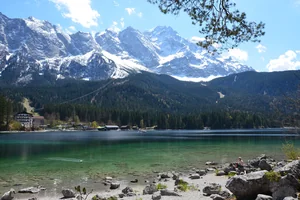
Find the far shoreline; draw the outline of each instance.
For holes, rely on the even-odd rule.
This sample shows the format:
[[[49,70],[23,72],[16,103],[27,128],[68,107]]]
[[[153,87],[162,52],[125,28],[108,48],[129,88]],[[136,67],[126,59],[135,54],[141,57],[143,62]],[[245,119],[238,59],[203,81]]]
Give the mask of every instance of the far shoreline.
[[[158,132],[172,131],[177,132],[183,131],[181,132],[188,132],[211,133],[223,133],[221,132],[229,133],[233,133],[240,132],[244,133],[249,132],[261,132],[259,131],[266,132],[283,132],[281,131],[287,132],[291,132],[296,134],[299,130],[300,132],[300,127],[280,127],[278,128],[262,128],[242,129],[211,129],[205,130],[207,129],[163,129],[147,130],[143,129],[139,130],[111,130],[107,131],[91,130],[79,130],[81,129],[76,130],[72,130],[66,129],[68,130],[50,129],[41,130],[27,131],[0,131],[0,134],[15,133],[36,133],[57,132],[117,132],[115,131],[122,132],[141,132],[145,133]]]

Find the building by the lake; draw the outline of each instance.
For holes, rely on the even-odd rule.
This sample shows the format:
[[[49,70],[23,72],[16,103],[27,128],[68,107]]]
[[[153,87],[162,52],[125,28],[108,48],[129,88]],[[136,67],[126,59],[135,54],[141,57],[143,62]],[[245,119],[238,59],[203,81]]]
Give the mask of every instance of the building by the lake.
[[[24,112],[17,113],[15,116],[15,120],[21,123],[22,126],[26,128],[31,128],[33,124],[33,115],[24,111]]]
[[[15,116],[15,120],[21,123],[22,126],[26,128],[38,128],[45,125],[45,120],[43,116],[34,116],[30,113],[28,113],[24,111],[24,112],[17,113]]]

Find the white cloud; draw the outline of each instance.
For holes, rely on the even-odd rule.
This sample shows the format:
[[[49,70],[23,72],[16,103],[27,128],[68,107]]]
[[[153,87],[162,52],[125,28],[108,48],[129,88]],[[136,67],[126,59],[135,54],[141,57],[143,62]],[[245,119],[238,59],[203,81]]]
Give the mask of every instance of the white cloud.
[[[271,61],[267,64],[267,68],[270,72],[273,71],[278,71],[291,70],[295,70],[300,67],[300,60],[298,59],[297,58],[297,54],[300,54],[300,52],[299,51],[295,51],[289,50],[282,55],[280,55],[277,59],[269,60]]]
[[[243,62],[241,61],[247,61],[248,59],[248,52],[245,51],[237,48],[233,49],[229,49],[228,52],[227,52],[223,54],[223,58],[228,58],[230,57],[234,59],[235,60]]]
[[[69,29],[69,30],[74,31],[76,31],[76,28],[74,26],[70,26]]]
[[[119,32],[120,30],[118,27],[118,22],[114,21],[113,21],[112,25],[107,29],[115,32]]]
[[[136,13],[135,8],[125,8],[125,9],[129,15],[131,15],[135,13]]]
[[[255,48],[257,49],[259,53],[263,53],[266,52],[267,48],[261,44],[258,44]]]
[[[141,18],[143,17],[143,13],[141,12],[140,12],[136,15]]]
[[[206,38],[196,37],[198,36],[195,36],[191,37],[190,41],[194,43],[197,43],[201,41],[201,42],[206,40],[204,39]]]
[[[114,6],[118,7],[119,5],[120,4],[116,1],[113,1]]]
[[[81,24],[84,28],[89,28],[93,26],[98,26],[98,19],[100,15],[97,10],[92,9],[91,4],[91,0],[48,0],[54,3],[56,3],[55,4],[58,10],[62,11],[62,16],[66,18],[70,18],[73,22]]]
[[[300,6],[300,0],[295,0],[294,2],[297,7]]]
[[[121,18],[120,20],[120,24],[123,29],[125,26],[124,18]]]

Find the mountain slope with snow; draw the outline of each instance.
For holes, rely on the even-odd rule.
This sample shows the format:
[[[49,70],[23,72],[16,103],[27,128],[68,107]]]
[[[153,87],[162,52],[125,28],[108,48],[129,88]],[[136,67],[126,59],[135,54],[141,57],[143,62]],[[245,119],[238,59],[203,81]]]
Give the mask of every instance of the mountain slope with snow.
[[[231,59],[225,59],[219,56],[212,56],[195,44],[179,36],[179,34],[170,27],[159,26],[152,30],[146,32],[142,32],[131,27],[118,32],[108,29],[103,32],[93,35],[89,33],[79,32],[70,35],[64,32],[61,27],[53,25],[49,22],[36,19],[32,17],[25,19],[12,19],[0,13],[0,81],[8,84],[25,85],[35,80],[40,80],[44,79],[51,80],[69,78],[85,80],[101,80],[111,78],[123,78],[132,73],[140,73],[144,71],[170,75],[179,78],[187,80],[220,76],[224,76],[229,74],[252,70],[252,68],[241,64]]]

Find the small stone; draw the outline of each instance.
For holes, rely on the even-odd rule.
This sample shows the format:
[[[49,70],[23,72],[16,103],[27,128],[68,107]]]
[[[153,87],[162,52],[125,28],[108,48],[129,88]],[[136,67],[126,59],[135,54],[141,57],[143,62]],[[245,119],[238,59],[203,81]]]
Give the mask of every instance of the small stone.
[[[205,175],[206,173],[206,171],[204,170],[197,170],[196,173],[197,173],[201,176]]]
[[[203,188],[203,193],[207,194],[208,195],[215,194],[219,194],[219,193],[221,190],[221,185],[214,183],[212,184],[211,184]]]
[[[161,192],[161,196],[182,196],[177,193],[177,192],[166,189],[164,189],[159,192]]]
[[[214,173],[216,169],[212,168],[207,168],[206,171],[208,173]]]
[[[217,163],[213,161],[209,161],[209,162],[204,163],[207,165],[217,165]]]
[[[120,187],[120,183],[118,182],[112,182],[110,186],[110,189],[116,189]]]
[[[161,195],[160,192],[155,192],[152,196],[152,200],[160,200],[161,199]]]
[[[214,200],[225,200],[225,198],[217,194],[213,194],[209,197],[212,198]]]
[[[132,183],[138,183],[138,179],[136,179],[134,180],[129,181]]]
[[[190,177],[190,179],[200,179],[200,175],[198,174],[192,174]]]
[[[150,194],[152,194],[158,191],[155,184],[151,184],[149,185],[148,185],[144,188],[143,193],[143,195]]]
[[[127,187],[123,189],[122,192],[122,193],[127,194],[134,191],[133,190],[131,187]]]
[[[262,194],[258,194],[256,199],[254,200],[272,200],[273,199],[272,196],[270,196]]]
[[[163,173],[160,175],[161,179],[171,178],[173,176],[171,174],[167,173]]]
[[[224,190],[223,190],[218,193],[218,194],[226,199],[228,199],[231,195],[228,191]]]
[[[291,197],[286,197],[282,200],[299,200],[297,198]]]
[[[36,187],[27,187],[29,188],[25,188],[18,191],[18,193],[27,193],[34,194],[39,192],[41,190]]]
[[[62,191],[63,197],[66,198],[74,198],[75,196],[75,194],[73,190],[69,189],[65,189],[63,190]]]
[[[216,174],[216,176],[223,176],[227,174],[223,171],[218,171]]]

